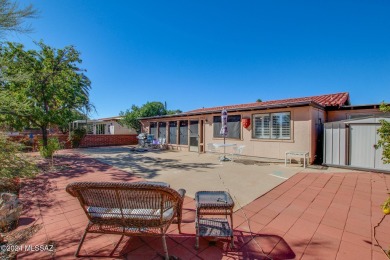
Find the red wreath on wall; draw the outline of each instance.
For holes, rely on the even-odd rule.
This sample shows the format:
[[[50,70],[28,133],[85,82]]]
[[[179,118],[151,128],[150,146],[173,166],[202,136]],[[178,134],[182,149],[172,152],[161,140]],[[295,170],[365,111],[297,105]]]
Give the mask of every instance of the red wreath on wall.
[[[244,128],[248,128],[250,125],[250,118],[243,118],[242,121],[242,125]]]

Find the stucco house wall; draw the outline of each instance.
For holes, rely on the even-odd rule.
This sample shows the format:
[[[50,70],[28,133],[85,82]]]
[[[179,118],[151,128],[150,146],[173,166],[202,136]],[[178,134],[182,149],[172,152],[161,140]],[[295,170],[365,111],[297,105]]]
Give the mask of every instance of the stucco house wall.
[[[379,110],[379,106],[374,108],[370,108],[364,109],[365,108],[355,109],[342,110],[328,111],[327,114],[327,120],[328,122],[332,122],[350,119],[356,118],[360,117],[360,118],[364,117],[368,117],[374,115],[381,115],[384,113]]]

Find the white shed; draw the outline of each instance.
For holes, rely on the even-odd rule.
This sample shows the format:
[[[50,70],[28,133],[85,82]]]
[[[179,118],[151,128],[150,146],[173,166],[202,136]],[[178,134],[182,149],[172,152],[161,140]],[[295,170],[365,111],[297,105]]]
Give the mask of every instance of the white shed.
[[[377,131],[380,126],[380,120],[390,121],[390,117],[371,117],[367,118],[355,119],[325,123],[324,128],[324,164],[332,166],[348,166],[356,168],[360,168],[378,170],[383,170],[390,171],[390,164],[384,164],[382,160],[382,148],[376,149],[375,146],[377,144],[379,137]]]

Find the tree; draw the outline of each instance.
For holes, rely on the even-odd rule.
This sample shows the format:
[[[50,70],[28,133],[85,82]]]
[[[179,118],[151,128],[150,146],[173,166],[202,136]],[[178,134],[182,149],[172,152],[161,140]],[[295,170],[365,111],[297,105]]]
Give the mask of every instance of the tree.
[[[175,110],[167,110],[167,115],[171,115],[178,114],[182,113],[182,110],[177,109]]]
[[[61,132],[65,134],[71,130],[70,125],[69,123],[78,120],[83,120],[87,121],[89,120],[88,116],[89,112],[87,111],[80,111],[76,109],[71,113],[71,114],[68,120],[68,121],[61,123],[63,124],[58,124],[58,127]]]
[[[261,100],[260,98],[255,101],[257,102],[262,102],[262,98]]]
[[[147,103],[140,107],[136,106],[137,105],[132,105],[131,109],[127,109],[125,112],[121,111],[119,115],[123,117],[120,122],[121,124],[134,129],[138,132],[142,131],[141,130],[141,125],[139,121],[139,118],[145,117],[160,116],[170,114],[182,113],[181,112],[180,110],[167,110],[165,105],[163,103],[159,102],[147,102]]]
[[[10,32],[27,33],[31,31],[30,27],[23,24],[26,19],[36,17],[37,11],[30,5],[24,8],[19,8],[18,2],[13,2],[13,3],[8,0],[0,0],[0,37],[4,35],[6,32]]]
[[[379,135],[380,139],[378,142],[377,147],[381,147],[383,148],[382,159],[384,163],[390,163],[390,122],[385,120],[381,120],[381,126],[378,130]],[[380,110],[385,113],[390,111],[390,105],[386,105],[385,103],[381,103]]]
[[[90,81],[78,66],[81,63],[80,54],[73,46],[68,46],[62,49],[57,49],[47,46],[42,42],[37,43],[39,50],[25,50],[22,44],[8,43],[0,47],[0,90],[0,114],[5,121],[11,126],[15,126],[17,121],[18,126],[31,127],[39,127],[42,132],[43,146],[47,147],[47,130],[50,124],[61,125],[65,122],[70,122],[73,118],[75,109],[80,111],[83,107],[90,107],[89,97]]]

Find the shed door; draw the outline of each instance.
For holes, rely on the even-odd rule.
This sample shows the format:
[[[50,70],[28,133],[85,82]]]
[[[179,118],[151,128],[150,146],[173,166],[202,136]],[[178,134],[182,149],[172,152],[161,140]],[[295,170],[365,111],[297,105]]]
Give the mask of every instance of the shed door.
[[[390,170],[390,164],[384,164],[382,158],[383,148],[381,147],[375,150],[375,168],[377,169]],[[377,125],[375,126],[376,140],[376,144],[379,139],[379,134],[377,134],[377,131],[380,126],[381,125]]]
[[[350,124],[350,165],[352,166],[366,168],[375,168],[375,156],[376,152],[374,146],[376,142],[376,126],[372,124],[369,125],[365,124]]]

